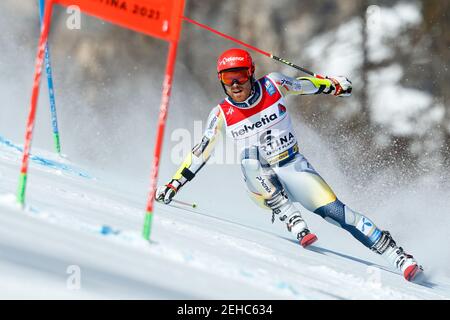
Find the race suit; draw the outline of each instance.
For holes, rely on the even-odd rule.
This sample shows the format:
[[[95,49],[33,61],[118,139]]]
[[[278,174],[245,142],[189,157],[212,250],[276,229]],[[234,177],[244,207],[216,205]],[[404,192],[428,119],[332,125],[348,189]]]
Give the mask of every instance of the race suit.
[[[352,210],[340,201],[329,186],[299,151],[298,142],[286,105],[285,97],[289,95],[307,95],[331,92],[333,84],[330,80],[311,77],[292,78],[279,73],[271,73],[254,82],[251,96],[244,102],[235,102],[228,96],[211,111],[201,142],[194,147],[172,179],[171,184],[179,190],[185,183],[193,179],[210,157],[218,137],[223,130],[241,149],[241,168],[248,191],[253,200],[264,208],[271,209],[271,200],[282,192],[286,194],[289,201],[298,202],[305,208],[321,216],[328,221],[345,229],[364,245],[370,248],[379,240],[382,234],[372,221],[363,215]]]

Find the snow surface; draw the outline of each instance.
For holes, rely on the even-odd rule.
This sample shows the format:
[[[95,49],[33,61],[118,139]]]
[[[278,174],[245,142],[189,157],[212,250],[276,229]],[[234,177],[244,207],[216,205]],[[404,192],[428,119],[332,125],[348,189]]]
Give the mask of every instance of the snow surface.
[[[80,169],[63,158],[59,160],[64,166],[50,166],[45,162],[31,160],[27,204],[23,211],[16,203],[14,195],[18,177],[21,154],[15,145],[3,138],[0,148],[0,298],[77,299],[343,299],[450,299],[450,279],[443,276],[423,280],[418,284],[406,282],[401,276],[389,269],[379,257],[362,247],[347,252],[338,248],[357,248],[356,242],[350,237],[329,240],[319,232],[319,241],[309,250],[302,249],[286,231],[255,224],[251,226],[203,211],[200,203],[198,209],[185,210],[180,207],[156,205],[152,242],[144,241],[140,235],[144,214],[141,201],[133,189],[121,190],[119,182],[97,176],[95,172],[88,176],[78,174]],[[35,157],[54,160],[55,156],[42,150],[34,149]],[[79,270],[74,281],[72,270]]]

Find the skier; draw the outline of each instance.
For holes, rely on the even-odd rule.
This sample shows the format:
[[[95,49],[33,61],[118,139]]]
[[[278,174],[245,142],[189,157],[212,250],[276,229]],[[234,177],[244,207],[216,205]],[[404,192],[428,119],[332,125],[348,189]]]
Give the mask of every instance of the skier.
[[[412,280],[422,269],[415,259],[398,246],[388,231],[382,231],[367,217],[353,210],[338,199],[334,192],[300,152],[296,136],[287,110],[285,97],[289,95],[328,94],[341,97],[351,96],[352,84],[346,77],[328,77],[324,78],[306,77],[292,78],[279,73],[271,73],[257,80],[255,78],[255,67],[251,55],[245,50],[233,48],[221,54],[217,61],[217,74],[227,97],[210,112],[203,138],[192,150],[168,184],[159,187],[156,192],[156,200],[168,205],[177,193],[187,182],[192,180],[208,160],[220,133],[224,129],[229,137],[242,148],[241,167],[249,195],[257,204],[272,212],[272,224],[277,216],[304,248],[317,240],[317,236],[309,230],[305,221],[293,202],[299,202],[302,206],[346,230],[365,246],[386,258],[389,263],[401,271],[407,280]]]

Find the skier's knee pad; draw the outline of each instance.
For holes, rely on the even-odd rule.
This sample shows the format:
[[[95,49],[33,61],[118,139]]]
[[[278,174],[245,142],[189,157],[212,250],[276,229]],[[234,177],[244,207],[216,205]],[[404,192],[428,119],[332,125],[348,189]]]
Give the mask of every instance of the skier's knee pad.
[[[369,248],[378,240],[381,235],[381,231],[377,228],[373,222],[363,215],[354,211],[342,203],[339,199],[317,209],[314,212],[329,222],[339,226],[351,233],[356,239]]]
[[[259,154],[257,147],[252,147],[244,150],[241,157],[241,168],[250,197],[260,206],[267,209],[271,209],[266,204],[266,200],[270,199],[275,195],[280,193],[283,188],[277,177],[275,172],[271,169],[269,165],[262,163]]]
[[[261,168],[261,164],[259,160],[258,153],[258,149],[251,147],[253,148],[248,148],[244,149],[241,155],[241,168],[244,179],[245,182],[249,191],[253,193],[259,193],[259,189],[255,185],[254,181],[257,176],[260,175]]]
[[[247,173],[258,172],[260,171],[261,165],[259,161],[255,159],[242,159],[241,162],[241,169],[244,175],[247,175]]]
[[[265,199],[264,195],[259,192],[258,187],[254,182],[255,178],[258,174],[260,169],[260,164],[258,160],[252,159],[243,159],[241,162],[241,167],[247,189],[247,192],[250,198],[259,206],[265,209],[269,209],[265,204]]]
[[[251,148],[246,148],[242,151],[241,156],[241,169],[244,176],[244,178],[247,174],[247,172],[259,172],[261,165],[259,158],[259,153],[257,148],[255,147],[249,147]]]

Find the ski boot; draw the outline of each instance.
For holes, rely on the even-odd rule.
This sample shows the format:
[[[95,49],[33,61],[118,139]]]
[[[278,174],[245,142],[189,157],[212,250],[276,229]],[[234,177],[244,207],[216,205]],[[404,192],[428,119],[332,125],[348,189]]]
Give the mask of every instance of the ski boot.
[[[302,218],[300,213],[286,197],[282,197],[287,201],[278,201],[275,203],[270,200],[265,201],[269,207],[273,208],[272,215],[272,224],[275,220],[275,215],[278,215],[280,220],[286,223],[288,231],[292,233],[297,239],[302,247],[305,248],[313,243],[318,239],[316,235],[310,232],[305,221]]]
[[[402,272],[404,278],[408,281],[413,281],[416,276],[423,271],[423,267],[419,265],[412,255],[408,254],[400,247],[398,247],[392,237],[388,231],[383,231],[381,236],[379,240],[373,245],[371,249],[379,254],[383,257],[392,265],[397,269]]]
[[[312,244],[318,240],[317,236],[309,231],[309,229],[305,228],[305,229],[297,234],[297,238],[302,247],[305,248]]]

